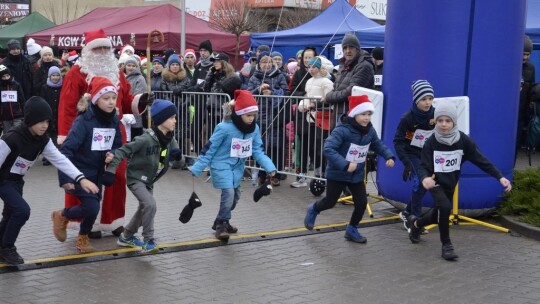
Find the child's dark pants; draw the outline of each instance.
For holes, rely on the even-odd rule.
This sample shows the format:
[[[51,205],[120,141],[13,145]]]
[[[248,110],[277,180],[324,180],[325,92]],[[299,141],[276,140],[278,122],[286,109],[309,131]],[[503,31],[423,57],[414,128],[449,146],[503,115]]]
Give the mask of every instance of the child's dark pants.
[[[26,201],[24,200],[22,196],[24,181],[20,181],[4,181],[0,182],[0,197],[4,203],[4,208],[2,214],[2,219],[0,222],[0,248],[13,248],[21,229],[29,218],[30,216],[30,207]]]
[[[333,208],[336,204],[343,190],[344,190],[347,186],[352,195],[354,204],[354,210],[349,223],[352,226],[357,226],[362,218],[367,205],[367,196],[365,186],[363,182],[357,183],[349,183],[331,180],[327,180],[326,197],[316,202],[314,208],[318,212]]]

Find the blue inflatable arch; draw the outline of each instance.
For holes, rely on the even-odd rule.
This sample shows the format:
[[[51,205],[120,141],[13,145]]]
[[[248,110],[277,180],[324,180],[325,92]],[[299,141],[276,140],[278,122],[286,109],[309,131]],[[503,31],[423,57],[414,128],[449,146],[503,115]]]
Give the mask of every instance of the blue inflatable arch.
[[[512,177],[515,147],[525,21],[526,0],[505,1],[479,0],[434,0],[388,0],[387,20],[385,38],[385,57],[383,90],[385,99],[382,140],[390,147],[400,118],[412,105],[412,92],[410,86],[415,79],[426,79],[433,85],[436,97],[460,96],[465,95],[470,97],[470,134],[484,154],[498,167],[507,178]],[[459,191],[459,209],[490,209],[498,205],[502,191],[500,184],[470,163],[466,163],[463,168]],[[382,195],[395,201],[408,202],[413,184],[402,182],[403,165],[399,162],[393,169],[384,168],[384,162],[378,162],[377,184]],[[427,196],[423,206],[432,207],[431,197]]]

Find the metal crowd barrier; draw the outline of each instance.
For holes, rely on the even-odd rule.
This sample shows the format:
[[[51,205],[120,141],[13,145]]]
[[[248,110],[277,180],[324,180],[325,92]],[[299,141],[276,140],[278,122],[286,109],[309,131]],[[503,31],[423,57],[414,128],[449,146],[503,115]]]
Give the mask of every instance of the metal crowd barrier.
[[[302,97],[255,95],[259,108],[257,119],[260,129],[266,154],[270,157],[276,166],[279,174],[292,176],[296,178],[305,177],[312,180],[324,180],[325,159],[323,153],[324,141],[335,124],[341,114],[333,111],[331,107],[321,103],[321,99]],[[231,100],[227,94],[212,93],[184,92],[178,97],[169,92],[154,92],[156,97],[170,100],[176,104],[179,110],[176,135],[185,157],[196,159],[200,151],[211,135],[215,127],[222,119],[222,105]],[[256,180],[257,176],[264,176],[258,164],[252,159],[248,159],[245,166],[251,170],[251,178]],[[306,110],[311,105],[310,111],[302,112],[297,109],[301,103]]]

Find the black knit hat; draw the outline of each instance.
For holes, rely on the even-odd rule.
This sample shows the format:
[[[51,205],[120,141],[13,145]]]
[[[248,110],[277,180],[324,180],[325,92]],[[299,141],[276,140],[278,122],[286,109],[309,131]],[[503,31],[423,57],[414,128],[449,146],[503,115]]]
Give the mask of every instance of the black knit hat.
[[[213,52],[212,47],[212,45],[210,41],[209,40],[205,40],[201,42],[199,46],[199,50],[203,49],[207,50],[211,53]]]
[[[11,73],[10,69],[6,66],[2,64],[0,64],[0,78],[5,75],[11,75]]]
[[[227,78],[222,81],[221,85],[223,92],[229,95],[231,99],[234,99],[234,93],[235,91],[240,89],[242,85],[242,82],[240,78],[236,76],[232,76],[232,77]]]
[[[354,33],[350,32],[348,33],[346,33],[342,41],[342,48],[344,48],[347,46],[352,46],[358,49],[360,49],[360,43],[358,39]]]
[[[24,122],[26,126],[30,127],[40,122],[48,120],[49,122],[52,118],[52,110],[48,103],[41,97],[37,96],[33,96],[26,101],[24,108]]]
[[[533,48],[532,42],[530,38],[526,35],[524,37],[524,52],[526,52],[531,53]]]
[[[384,49],[380,47],[377,47],[372,50],[372,57],[376,60],[383,60],[384,50]]]
[[[21,45],[20,41],[15,39],[12,39],[7,42],[8,50],[21,49]]]
[[[156,99],[152,104],[151,109],[151,115],[154,126],[158,126],[164,122],[171,117],[178,113],[176,106],[171,102],[167,100],[160,99]]]

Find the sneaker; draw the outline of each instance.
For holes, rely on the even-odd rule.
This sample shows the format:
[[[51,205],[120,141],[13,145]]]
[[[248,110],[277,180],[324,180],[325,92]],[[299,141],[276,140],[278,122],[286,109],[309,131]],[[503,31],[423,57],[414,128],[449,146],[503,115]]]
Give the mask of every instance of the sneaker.
[[[408,233],[410,230],[408,218],[410,214],[406,211],[403,211],[399,213],[400,220],[401,219],[403,221],[403,225],[405,229],[406,229]]]
[[[78,235],[78,237],[76,243],[76,247],[79,251],[81,253],[89,253],[94,251],[94,249],[91,245],[89,240],[89,236],[87,235]]]
[[[290,184],[291,189],[292,188],[296,188],[307,187],[307,178],[305,177],[300,177],[298,180]]]
[[[23,259],[18,253],[15,246],[10,248],[6,248],[0,249],[0,261],[10,266],[15,266],[19,265],[24,264],[24,260]]]
[[[144,243],[142,246],[142,253],[147,253],[151,254],[159,252],[159,250],[158,246],[155,242],[154,239],[150,239],[150,240],[144,242]]]
[[[316,218],[319,213],[315,209],[315,203],[313,203],[308,206],[306,215],[304,221],[304,225],[306,229],[311,230],[314,228]]]
[[[455,252],[452,244],[450,243],[446,244],[443,244],[442,247],[442,252],[441,256],[446,260],[448,261],[452,261],[458,258],[458,256]]]
[[[127,237],[126,237],[124,233],[121,233],[119,237],[118,238],[117,243],[119,246],[128,247],[142,247],[144,244],[145,243],[135,236]]]
[[[420,236],[421,234],[421,228],[416,227],[416,223],[418,219],[413,215],[411,215],[408,217],[409,227],[410,227],[409,232],[409,238],[413,244],[416,244],[420,242],[421,240]]]
[[[236,233],[238,232],[238,228],[235,226],[231,225],[229,221],[227,220],[228,221],[224,221],[224,226],[225,224],[228,233]],[[216,228],[218,220],[216,219],[214,222],[213,226],[212,227],[211,226],[212,230],[216,230]]]
[[[346,231],[344,237],[349,241],[359,243],[366,243],[368,239],[361,235],[356,226],[348,225],[346,227]]]
[[[225,222],[226,221],[218,221],[216,225],[216,229],[215,236],[217,239],[224,240],[228,240],[230,236],[227,230],[227,228]]]
[[[67,225],[69,220],[62,214],[62,210],[58,210],[53,212],[52,211],[51,217],[53,224],[53,228],[52,226],[54,236],[58,241],[63,242],[66,240],[67,236]]]

